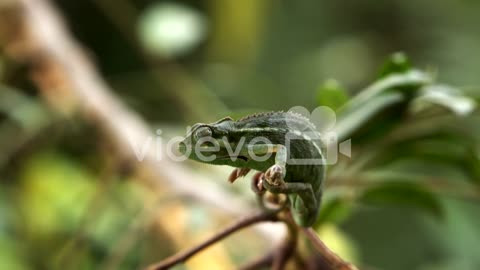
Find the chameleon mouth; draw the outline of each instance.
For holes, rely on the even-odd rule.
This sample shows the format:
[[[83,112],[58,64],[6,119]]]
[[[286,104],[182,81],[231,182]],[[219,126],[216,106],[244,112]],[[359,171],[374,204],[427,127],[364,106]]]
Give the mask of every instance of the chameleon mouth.
[[[248,161],[248,158],[244,156],[237,156],[237,158],[242,160],[246,162]]]
[[[216,158],[221,159],[239,159],[244,161],[245,162],[249,161],[248,160],[248,158],[244,156],[221,156]]]

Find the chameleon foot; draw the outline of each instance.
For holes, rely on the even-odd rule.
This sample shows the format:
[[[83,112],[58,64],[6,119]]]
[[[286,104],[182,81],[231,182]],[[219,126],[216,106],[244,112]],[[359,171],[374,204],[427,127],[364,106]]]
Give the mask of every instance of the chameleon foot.
[[[237,168],[233,170],[228,179],[229,182],[231,183],[235,182],[235,180],[246,175],[247,175],[250,170],[249,168]]]
[[[264,173],[262,172],[257,172],[253,177],[251,183],[251,187],[252,191],[258,195],[262,195],[265,193],[265,189],[263,185]]]
[[[285,183],[284,181],[285,173],[285,168],[279,165],[276,164],[272,166],[265,172],[265,179],[268,183],[269,184],[275,186],[279,186]]]

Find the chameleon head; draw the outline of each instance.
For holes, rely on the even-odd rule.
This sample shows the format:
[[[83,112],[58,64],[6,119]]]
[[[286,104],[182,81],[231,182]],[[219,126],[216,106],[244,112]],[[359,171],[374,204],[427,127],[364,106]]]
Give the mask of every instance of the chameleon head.
[[[232,118],[226,117],[214,123],[209,124],[199,123],[194,125],[187,134],[184,140],[179,145],[179,152],[184,155],[193,160],[205,163],[241,167],[248,159],[241,157],[232,158],[231,149],[235,149],[235,145],[226,145],[231,143],[229,136],[230,131],[234,128],[234,124]]]

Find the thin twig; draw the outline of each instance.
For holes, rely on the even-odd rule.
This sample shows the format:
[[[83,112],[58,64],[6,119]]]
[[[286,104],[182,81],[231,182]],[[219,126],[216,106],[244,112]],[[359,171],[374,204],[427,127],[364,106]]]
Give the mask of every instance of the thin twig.
[[[273,221],[277,220],[277,212],[270,212],[262,211],[262,212],[251,214],[253,215],[248,216],[241,220],[236,222],[225,229],[204,242],[194,247],[183,252],[181,252],[166,259],[159,263],[150,266],[145,269],[147,270],[163,270],[168,269],[173,266],[184,262],[199,252],[220,241],[231,234],[240,230],[244,228],[260,222]]]
[[[299,226],[300,230],[303,232],[320,254],[327,263],[331,268],[333,270],[358,270],[358,268],[352,264],[345,261],[328,248],[318,237],[314,230],[311,228],[304,228]]]

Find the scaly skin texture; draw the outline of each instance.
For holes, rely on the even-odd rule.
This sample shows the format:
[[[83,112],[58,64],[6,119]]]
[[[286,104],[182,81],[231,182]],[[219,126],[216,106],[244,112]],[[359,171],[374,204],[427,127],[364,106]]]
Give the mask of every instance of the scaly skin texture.
[[[314,159],[318,161],[325,160],[317,140],[312,140],[312,134],[317,134],[314,125],[303,116],[289,112],[271,112],[251,115],[235,121],[228,117],[210,124],[199,123],[194,125],[184,141],[180,145],[180,151],[191,159],[205,163],[220,165],[227,165],[239,168],[233,172],[229,179],[232,183],[236,178],[243,176],[251,169],[265,173],[256,175],[255,179],[261,181],[256,185],[259,190],[265,189],[273,193],[283,193],[289,196],[290,207],[295,220],[301,226],[308,227],[314,224],[318,217],[322,193],[322,184],[325,177],[325,166],[323,161],[314,164],[292,164],[291,159]],[[199,153],[195,151],[188,152],[187,148],[203,147],[210,146],[209,150]],[[270,156],[265,159],[266,155]]]

